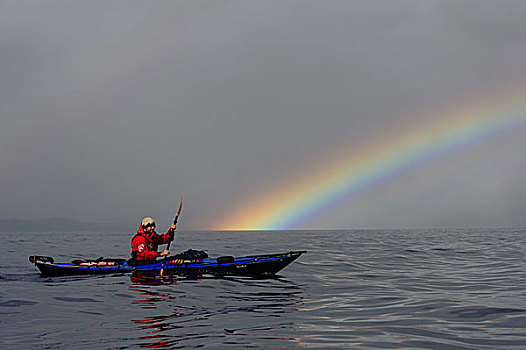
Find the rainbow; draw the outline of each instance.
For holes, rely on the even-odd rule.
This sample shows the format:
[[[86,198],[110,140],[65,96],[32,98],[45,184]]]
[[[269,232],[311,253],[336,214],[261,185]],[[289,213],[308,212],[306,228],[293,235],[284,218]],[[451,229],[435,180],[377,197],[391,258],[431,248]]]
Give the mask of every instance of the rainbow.
[[[424,120],[431,120],[435,122],[412,127],[410,131],[390,138],[364,150],[360,155],[344,156],[299,180],[295,179],[293,184],[277,189],[272,193],[260,197],[252,203],[244,204],[242,208],[219,223],[222,229],[245,230],[272,230],[301,228],[317,217],[363,192],[385,183],[411,170],[459,150],[478,144],[503,134],[509,133],[526,125],[526,93],[511,95],[501,98],[470,99],[469,104],[458,105],[445,111],[428,115]]]

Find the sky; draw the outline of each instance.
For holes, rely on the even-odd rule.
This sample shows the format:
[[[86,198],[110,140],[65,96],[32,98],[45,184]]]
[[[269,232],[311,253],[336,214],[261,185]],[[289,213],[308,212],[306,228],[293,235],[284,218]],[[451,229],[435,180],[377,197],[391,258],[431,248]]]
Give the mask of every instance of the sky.
[[[467,0],[259,1],[44,1],[0,0],[0,218],[39,219],[57,217],[96,222],[138,222],[148,214],[167,227],[177,208],[181,195],[185,200],[180,222],[183,228],[214,229],[256,229],[268,227],[245,220],[247,209],[255,216],[264,211],[301,210],[304,203],[320,201],[314,195],[286,210],[278,207],[301,182],[313,186],[314,182],[331,176],[335,164],[359,165],[360,156],[369,159],[411,137],[450,121],[460,107],[496,106],[509,95],[512,103],[526,102],[526,1]],[[504,131],[488,132],[486,136],[436,155],[424,155],[415,166],[400,168],[352,193],[344,193],[307,212],[308,219],[270,228],[321,229],[462,227],[526,227],[526,136],[526,125],[518,123]],[[492,117],[502,117],[497,107]]]

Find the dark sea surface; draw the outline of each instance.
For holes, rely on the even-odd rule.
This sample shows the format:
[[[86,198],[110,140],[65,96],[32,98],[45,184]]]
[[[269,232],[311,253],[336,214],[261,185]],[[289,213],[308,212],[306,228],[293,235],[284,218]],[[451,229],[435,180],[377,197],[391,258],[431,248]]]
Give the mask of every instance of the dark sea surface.
[[[309,251],[281,272],[276,279],[257,279],[238,277],[189,279],[169,278],[148,283],[134,281],[127,275],[80,277],[42,278],[28,259],[30,254],[48,255],[65,262],[76,258],[127,257],[132,234],[124,232],[26,233],[0,233],[2,252],[0,259],[0,349],[83,349],[198,348],[221,349],[245,348],[256,349],[350,348],[355,349],[526,349],[526,229],[308,231],[236,232],[185,232],[183,228],[177,237],[171,252],[180,252],[189,248],[205,250],[212,256],[253,254],[305,250]]]

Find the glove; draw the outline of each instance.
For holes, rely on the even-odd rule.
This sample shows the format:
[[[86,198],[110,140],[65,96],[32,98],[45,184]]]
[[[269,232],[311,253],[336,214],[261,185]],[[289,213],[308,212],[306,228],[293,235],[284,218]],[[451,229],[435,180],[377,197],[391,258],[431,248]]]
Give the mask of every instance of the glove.
[[[158,257],[162,257],[168,255],[169,255],[170,251],[169,253],[169,250],[165,250],[162,252],[158,252],[157,255]]]

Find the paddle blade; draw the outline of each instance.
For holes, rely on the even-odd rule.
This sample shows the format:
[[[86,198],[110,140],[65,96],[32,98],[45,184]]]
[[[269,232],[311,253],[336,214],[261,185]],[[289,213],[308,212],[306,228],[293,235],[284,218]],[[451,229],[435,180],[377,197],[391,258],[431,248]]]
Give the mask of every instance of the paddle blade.
[[[176,224],[179,216],[181,212],[182,208],[183,202],[182,196],[181,196],[179,208],[176,215],[174,219],[174,224]]]

